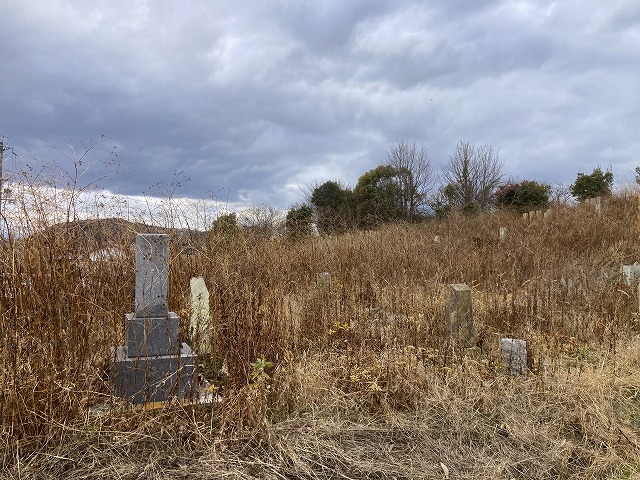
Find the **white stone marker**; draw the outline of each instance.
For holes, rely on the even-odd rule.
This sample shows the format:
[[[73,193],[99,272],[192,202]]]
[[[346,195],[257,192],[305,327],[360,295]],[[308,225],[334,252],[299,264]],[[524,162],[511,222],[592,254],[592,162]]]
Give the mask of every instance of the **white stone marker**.
[[[502,338],[500,342],[502,359],[505,370],[511,375],[523,375],[527,373],[527,352],[526,341],[520,339]]]
[[[506,227],[500,227],[499,230],[499,237],[500,241],[501,241],[505,240],[507,232],[507,231]]]
[[[210,320],[209,297],[209,292],[203,277],[194,277],[190,279],[191,302],[190,309],[190,329],[191,337],[197,346],[199,354],[206,353],[210,353],[211,349]]]
[[[624,265],[620,268],[625,282],[628,286],[632,286],[640,281],[640,266],[637,262],[631,265]]]

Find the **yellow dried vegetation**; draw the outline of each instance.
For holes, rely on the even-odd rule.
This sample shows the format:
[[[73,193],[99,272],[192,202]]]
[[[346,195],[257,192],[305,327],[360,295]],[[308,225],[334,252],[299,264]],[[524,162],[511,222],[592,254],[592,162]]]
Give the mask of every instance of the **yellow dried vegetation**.
[[[183,236],[180,247],[172,249],[169,304],[172,310],[188,312],[189,278],[203,275],[210,290],[210,355],[202,357],[202,368],[221,395],[220,403],[196,406],[169,404],[154,410],[129,410],[110,397],[109,348],[124,343],[123,315],[133,309],[135,271],[130,236],[104,237],[123,254],[93,262],[88,252],[98,247],[89,231],[79,242],[73,222],[2,239],[0,262],[0,478],[424,478],[495,479],[588,478],[631,479],[640,476],[640,328],[637,290],[623,283],[619,267],[640,259],[635,196],[607,199],[601,216],[586,206],[555,209],[551,218],[528,221],[504,213],[383,227],[379,230],[291,241],[239,235],[221,249],[212,236]],[[445,291],[452,282],[472,286],[476,336],[474,348],[456,352],[447,347],[444,324]],[[498,343],[502,336],[527,340],[529,374],[517,377],[507,376],[501,364]],[[318,283],[316,274],[330,271],[331,283]],[[506,236],[500,240],[499,227],[506,227]]]

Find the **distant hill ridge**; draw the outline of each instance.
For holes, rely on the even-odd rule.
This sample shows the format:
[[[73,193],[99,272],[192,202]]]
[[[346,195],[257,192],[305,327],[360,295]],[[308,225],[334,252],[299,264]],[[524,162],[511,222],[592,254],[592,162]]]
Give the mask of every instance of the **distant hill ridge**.
[[[61,235],[71,242],[77,243],[78,248],[85,248],[90,251],[131,244],[135,242],[136,235],[143,233],[162,233],[171,235],[171,243],[175,246],[186,246],[202,240],[206,233],[195,230],[170,228],[150,225],[139,222],[134,222],[119,218],[106,218],[104,219],[86,219],[56,224],[47,228],[42,234],[46,236],[52,235],[56,236]]]

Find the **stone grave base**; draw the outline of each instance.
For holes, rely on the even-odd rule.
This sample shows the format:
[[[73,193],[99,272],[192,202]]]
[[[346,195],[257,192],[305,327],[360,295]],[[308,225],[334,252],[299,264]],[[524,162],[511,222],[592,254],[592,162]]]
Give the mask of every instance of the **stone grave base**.
[[[183,400],[190,400],[197,396],[197,384],[192,384],[192,380],[197,383],[197,356],[186,343],[181,343],[180,355],[162,355],[150,357],[128,357],[127,346],[120,346],[112,348],[112,378],[114,378],[114,394],[134,404],[156,402],[165,402],[172,399]]]

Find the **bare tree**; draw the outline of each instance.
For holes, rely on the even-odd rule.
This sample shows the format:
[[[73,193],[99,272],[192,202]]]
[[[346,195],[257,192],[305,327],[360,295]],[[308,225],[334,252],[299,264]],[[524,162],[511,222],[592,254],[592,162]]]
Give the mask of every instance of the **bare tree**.
[[[238,213],[238,223],[249,232],[260,237],[270,238],[276,236],[278,232],[282,230],[284,226],[285,213],[278,209],[267,205],[256,205],[243,210]]]
[[[570,203],[573,199],[571,191],[571,185],[562,183],[557,183],[552,186],[550,198],[550,202],[555,205],[564,205]]]
[[[480,210],[487,210],[493,205],[494,193],[502,178],[502,164],[497,153],[491,145],[474,146],[469,143],[460,141],[457,146],[455,152],[449,157],[449,161],[444,170],[444,176],[448,183],[446,190],[453,207],[457,207],[468,212]]]
[[[427,205],[429,195],[435,187],[436,181],[432,165],[424,145],[417,146],[415,142],[411,143],[400,139],[390,150],[387,155],[387,164],[393,167],[397,172],[396,178],[400,189],[400,198],[402,217],[412,222],[422,208]]]

